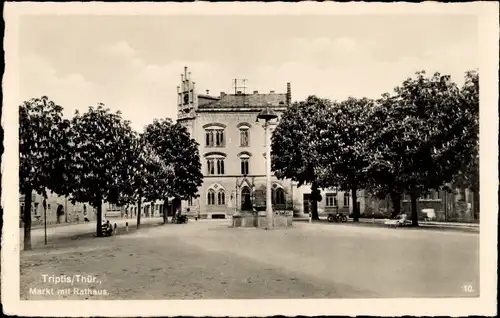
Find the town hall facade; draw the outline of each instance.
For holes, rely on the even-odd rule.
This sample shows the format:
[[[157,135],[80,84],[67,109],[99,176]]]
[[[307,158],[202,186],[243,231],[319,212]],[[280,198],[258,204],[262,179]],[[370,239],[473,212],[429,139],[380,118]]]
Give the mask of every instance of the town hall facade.
[[[199,214],[204,218],[228,217],[238,212],[252,211],[252,207],[265,207],[266,172],[266,143],[263,122],[257,120],[258,114],[266,107],[270,107],[279,117],[292,103],[291,84],[287,83],[285,92],[262,92],[254,91],[250,93],[236,89],[230,93],[222,92],[217,96],[197,93],[197,86],[186,66],[180,84],[177,88],[177,121],[187,128],[192,137],[198,142],[204,178],[197,198],[182,202],[182,211],[192,215]],[[307,185],[297,188],[296,183],[289,180],[280,180],[272,175],[272,203],[275,210],[293,211],[295,215],[308,215],[310,189]],[[338,209],[348,214],[352,204],[348,193],[338,193],[334,189],[321,191],[325,199],[318,206],[319,212],[334,212]],[[363,199],[360,197],[359,205],[363,210]]]

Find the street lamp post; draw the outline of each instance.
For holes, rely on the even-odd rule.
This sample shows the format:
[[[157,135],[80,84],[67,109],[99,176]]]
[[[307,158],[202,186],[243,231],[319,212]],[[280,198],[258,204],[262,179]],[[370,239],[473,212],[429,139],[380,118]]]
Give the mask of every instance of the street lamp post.
[[[262,119],[266,122],[264,123],[265,135],[266,159],[266,176],[267,180],[266,185],[266,207],[267,229],[269,230],[274,228],[271,194],[272,196],[271,189],[271,142],[270,121],[277,118],[277,116],[269,106],[266,106],[259,114],[257,117],[258,120]]]
[[[47,205],[46,200],[44,197],[42,205],[43,203],[44,217],[44,240],[46,246],[47,244],[47,232],[46,213]]]

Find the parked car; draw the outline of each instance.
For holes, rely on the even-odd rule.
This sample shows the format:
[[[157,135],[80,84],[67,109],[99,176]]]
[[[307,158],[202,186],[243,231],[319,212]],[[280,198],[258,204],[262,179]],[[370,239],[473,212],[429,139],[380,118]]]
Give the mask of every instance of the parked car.
[[[397,218],[393,219],[386,219],[384,223],[384,224],[389,226],[390,227],[401,227],[408,226],[412,224],[411,220],[408,220],[406,214],[401,214],[403,215],[399,215]]]

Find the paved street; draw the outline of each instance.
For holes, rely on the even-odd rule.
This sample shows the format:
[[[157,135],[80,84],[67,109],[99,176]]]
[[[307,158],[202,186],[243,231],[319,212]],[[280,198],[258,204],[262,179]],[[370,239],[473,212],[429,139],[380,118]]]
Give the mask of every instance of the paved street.
[[[142,229],[137,232],[106,238],[85,237],[76,241],[55,237],[51,248],[38,247],[21,253],[21,299],[162,299],[265,298],[351,298],[374,297],[444,297],[477,296],[479,288],[479,235],[475,233],[413,229],[394,229],[321,223],[313,224],[297,222],[292,229],[269,231],[254,229],[230,229],[227,220],[190,222],[182,225],[170,224]],[[43,282],[43,275],[64,275],[70,276],[83,274],[95,276],[97,281],[90,283],[58,284]],[[70,288],[95,288],[106,295],[78,295],[62,292],[57,296],[57,289]],[[29,288],[55,288],[55,295],[30,295]],[[463,285],[470,285],[468,293],[464,291]]]

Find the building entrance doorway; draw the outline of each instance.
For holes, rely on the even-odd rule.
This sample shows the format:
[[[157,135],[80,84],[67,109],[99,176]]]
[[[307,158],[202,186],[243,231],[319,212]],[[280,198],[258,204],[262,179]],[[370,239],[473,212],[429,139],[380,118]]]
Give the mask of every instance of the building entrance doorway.
[[[252,210],[252,206],[250,189],[247,187],[243,187],[241,191],[241,207],[242,211],[250,211]]]

